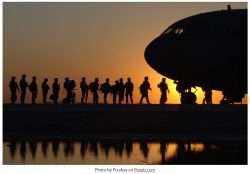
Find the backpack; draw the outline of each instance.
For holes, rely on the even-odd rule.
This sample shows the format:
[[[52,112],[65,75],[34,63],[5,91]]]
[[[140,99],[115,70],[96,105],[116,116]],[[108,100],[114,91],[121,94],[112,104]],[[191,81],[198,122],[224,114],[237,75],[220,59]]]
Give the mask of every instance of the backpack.
[[[105,84],[104,82],[102,85],[101,83],[100,89],[102,93],[105,93],[106,91],[105,87],[106,89]]]
[[[75,88],[76,86],[76,84],[74,80],[71,81],[72,88]]]
[[[145,91],[144,86],[142,83],[139,88],[141,93],[143,93]]]
[[[89,88],[91,92],[93,92],[94,84],[94,82],[92,82],[89,84]]]
[[[53,94],[50,95],[50,100],[54,100],[53,101],[55,100],[55,95]]]
[[[32,86],[32,82],[28,87],[30,92],[32,92],[33,84]]]
[[[110,89],[109,92],[113,94],[115,91],[115,86],[113,84],[111,87],[110,85]]]

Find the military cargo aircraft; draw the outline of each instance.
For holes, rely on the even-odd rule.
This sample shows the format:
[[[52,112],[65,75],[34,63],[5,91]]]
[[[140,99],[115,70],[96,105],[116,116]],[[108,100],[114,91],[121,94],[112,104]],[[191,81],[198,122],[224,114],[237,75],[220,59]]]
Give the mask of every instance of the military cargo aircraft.
[[[247,92],[247,9],[232,9],[229,5],[227,10],[216,11],[199,14],[185,18],[173,24],[169,27],[159,36],[148,45],[145,51],[145,59],[150,66],[159,73],[171,79],[176,81],[177,85],[184,87],[184,91],[181,92],[181,103],[195,103],[196,97],[194,93],[190,90],[186,91],[195,85],[206,89],[221,90],[224,96],[220,103],[229,103],[240,102]]]

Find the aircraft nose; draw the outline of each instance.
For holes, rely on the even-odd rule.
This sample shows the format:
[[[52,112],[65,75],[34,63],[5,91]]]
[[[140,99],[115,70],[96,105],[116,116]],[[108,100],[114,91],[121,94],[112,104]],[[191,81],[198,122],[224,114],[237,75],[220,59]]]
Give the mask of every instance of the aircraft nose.
[[[166,35],[162,36],[162,35],[160,36],[159,36],[150,43],[146,48],[144,54],[145,59],[148,65],[156,71],[161,74],[169,78],[175,79],[174,78],[174,73],[177,69],[180,63],[178,54],[178,50],[176,46],[173,41],[172,36],[168,36]]]
[[[160,43],[160,39],[159,37],[154,40],[147,46],[145,50],[144,55],[146,61],[152,68],[156,68],[157,64],[159,64],[160,50],[161,50],[160,45],[161,45]]]

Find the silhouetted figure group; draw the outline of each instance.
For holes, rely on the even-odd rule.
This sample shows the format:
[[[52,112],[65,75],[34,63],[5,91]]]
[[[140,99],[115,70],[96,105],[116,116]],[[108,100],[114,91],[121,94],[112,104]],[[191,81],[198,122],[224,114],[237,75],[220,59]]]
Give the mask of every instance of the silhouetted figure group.
[[[114,85],[109,84],[109,78],[106,79],[106,82],[100,85],[99,82],[99,78],[95,78],[95,80],[88,85],[85,77],[82,77],[82,81],[80,83],[80,88],[82,93],[81,100],[81,104],[87,103],[89,89],[93,96],[93,103],[98,105],[99,101],[99,93],[102,92],[104,99],[104,104],[108,104],[107,99],[109,93],[113,96],[113,104],[117,104],[117,95],[118,97],[118,103],[121,104],[123,103],[125,94],[126,94],[126,104],[128,104],[130,98],[130,103],[133,104],[133,92],[134,86],[132,82],[130,77],[124,85],[122,77],[120,80],[116,80]],[[21,90],[21,104],[25,104],[26,91],[28,87],[31,94],[31,98],[32,104],[36,104],[36,100],[38,93],[38,86],[36,80],[36,76],[32,77],[32,81],[29,85],[26,81],[26,75],[24,74],[21,79],[19,84],[15,81],[16,77],[12,76],[10,81],[9,86],[11,94],[11,103],[14,104],[17,99],[17,91],[20,93],[19,85],[20,86]],[[65,93],[66,97],[62,99],[62,103],[67,104],[75,104],[76,93],[74,92],[76,85],[75,81],[68,78],[70,77],[65,77],[65,80],[63,84],[63,94]],[[54,105],[58,103],[60,89],[60,85],[58,82],[58,78],[54,78],[54,81],[52,85],[52,91],[49,99],[53,101]],[[44,80],[41,85],[42,92],[42,96],[43,104],[47,104],[47,98],[50,88],[48,84],[48,78],[44,78]]]
[[[38,89],[36,81],[36,76],[32,77],[32,82],[28,85],[28,84],[25,79],[26,77],[26,75],[22,75],[22,79],[21,79],[19,84],[21,89],[21,104],[24,104],[25,102],[26,90],[28,86],[30,92],[31,92],[32,96],[31,100],[33,105],[34,103],[35,105],[35,101],[38,93]],[[12,76],[14,77],[11,77],[11,80],[9,84],[10,89],[11,93],[11,103],[14,104],[16,102],[17,98],[16,90],[17,92],[17,89],[20,95],[20,90],[18,85],[16,81],[15,80],[16,77]],[[46,97],[44,98],[44,96],[48,96],[47,95],[47,93],[43,93],[43,96],[44,101],[46,101]],[[44,84],[46,85],[47,81],[42,85],[43,92],[45,89]],[[46,89],[47,91],[49,90],[47,89]]]
[[[99,92],[103,93],[103,98],[104,104],[108,104],[108,95],[110,94],[112,97],[113,104],[122,104],[126,96],[126,104],[133,103],[133,97],[134,85],[132,82],[130,77],[127,78],[127,81],[124,85],[123,78],[115,81],[114,85],[110,84],[110,79],[106,78],[105,82],[99,85],[99,78],[95,78],[93,82],[87,83],[85,77],[82,77],[80,84],[80,88],[82,93],[81,98],[81,103],[86,104],[88,99],[89,89],[92,94],[93,98],[93,104],[99,104]],[[31,98],[32,104],[36,104],[36,100],[38,93],[38,86],[36,80],[38,79],[34,76],[32,77],[32,81],[29,85],[26,81],[26,75],[24,74],[21,79],[19,85],[15,82],[16,77],[12,76],[10,81],[9,86],[11,93],[11,103],[14,104],[17,99],[17,90],[20,95],[20,88],[21,90],[21,104],[25,104],[26,91],[28,87],[31,94]],[[193,85],[188,84],[181,80],[182,81],[173,81],[177,84],[175,89],[180,93],[181,99],[181,103],[191,104],[196,102],[196,96],[191,90],[193,86],[196,89]],[[76,87],[76,83],[74,80],[70,80],[69,77],[65,77],[65,80],[63,84],[63,93],[65,96],[62,100],[62,104],[75,104],[76,97],[76,93],[74,91]],[[143,81],[139,88],[141,94],[140,103],[141,105],[145,97],[147,104],[150,104],[148,91],[153,89],[151,89],[148,77],[146,76]],[[164,105],[167,101],[167,93],[171,94],[169,88],[166,82],[166,78],[162,78],[162,81],[156,86],[160,89],[161,95],[159,103]],[[52,85],[52,91],[49,99],[53,101],[54,105],[58,103],[60,89],[60,85],[58,81],[58,78],[54,78],[54,81]],[[50,90],[48,83],[48,78],[44,78],[42,85],[41,83],[43,104],[47,104],[47,97]],[[202,88],[205,93],[205,97],[203,100],[203,104],[212,104],[212,89],[206,88]]]
[[[90,90],[93,94],[93,102],[94,104],[98,104],[98,98],[99,100],[98,92],[102,92],[103,94],[104,99],[104,104],[108,104],[107,99],[109,92],[113,97],[113,104],[116,104],[117,102],[117,95],[118,97],[118,103],[121,105],[124,99],[125,91],[126,89],[126,104],[128,104],[128,97],[130,97],[130,101],[132,105],[133,103],[133,88],[134,86],[132,82],[131,83],[131,78],[128,78],[128,80],[124,86],[123,79],[124,78],[120,78],[120,81],[116,80],[114,85],[112,85],[108,82],[110,81],[109,78],[106,78],[106,82],[100,85],[99,84],[99,79],[95,77],[95,81],[90,83],[88,87],[86,86],[84,91],[82,90],[83,91],[82,96],[84,96],[87,90],[90,89]]]

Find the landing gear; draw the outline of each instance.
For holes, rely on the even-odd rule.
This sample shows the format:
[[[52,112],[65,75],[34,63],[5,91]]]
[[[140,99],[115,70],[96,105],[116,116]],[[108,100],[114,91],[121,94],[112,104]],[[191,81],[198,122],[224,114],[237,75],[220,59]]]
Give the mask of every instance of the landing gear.
[[[240,102],[242,105],[242,100],[244,97],[244,92],[237,90],[233,90],[229,91],[223,91],[222,94],[223,92],[223,97],[221,101],[220,100],[220,104],[234,104],[236,102]]]
[[[194,85],[188,83],[184,81],[176,81],[175,79],[174,83],[177,84],[176,87],[176,89],[179,93],[181,97],[181,104],[196,104],[197,97],[196,97],[195,93],[192,92],[191,91],[192,87],[196,89],[196,91],[194,92],[198,91],[197,90]]]
[[[181,95],[181,104],[195,104],[197,99],[196,95],[194,94],[196,93],[190,92],[183,92]]]

